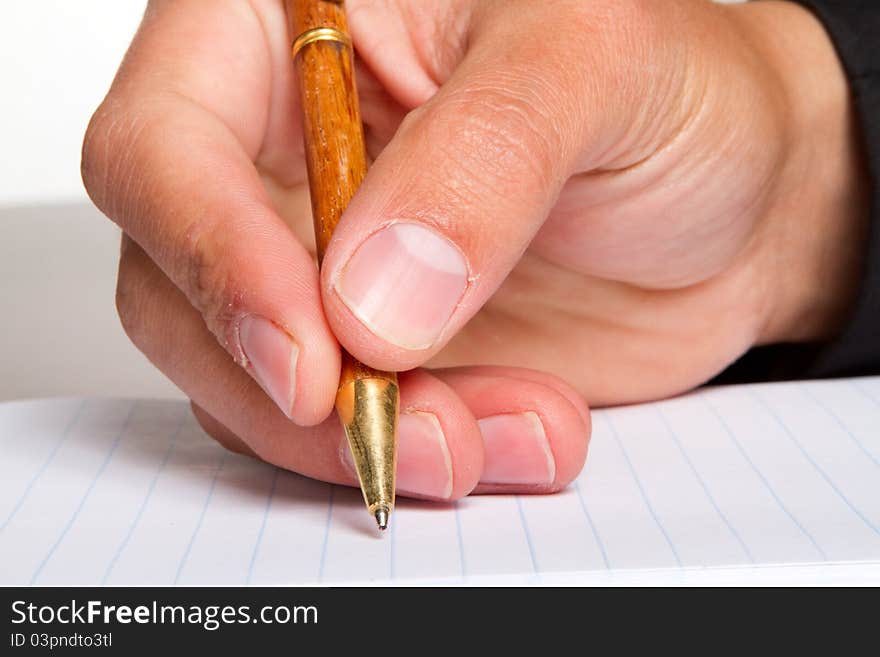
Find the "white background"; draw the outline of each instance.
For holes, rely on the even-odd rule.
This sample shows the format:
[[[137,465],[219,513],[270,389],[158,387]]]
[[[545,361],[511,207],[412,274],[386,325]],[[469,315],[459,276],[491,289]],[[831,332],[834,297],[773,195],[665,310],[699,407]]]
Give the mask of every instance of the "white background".
[[[144,0],[2,0],[0,12],[0,77],[3,89],[0,104],[0,142],[4,151],[0,161],[0,204],[15,205],[87,199],[79,178],[79,155],[82,136],[91,114],[106,92],[129,42],[137,27],[146,4]]]
[[[146,0],[2,0],[0,12],[0,78],[3,82],[3,99],[0,105],[0,139],[4,154],[0,161],[0,205],[86,200],[79,176],[79,155],[82,136],[90,116],[107,89],[144,10]]]

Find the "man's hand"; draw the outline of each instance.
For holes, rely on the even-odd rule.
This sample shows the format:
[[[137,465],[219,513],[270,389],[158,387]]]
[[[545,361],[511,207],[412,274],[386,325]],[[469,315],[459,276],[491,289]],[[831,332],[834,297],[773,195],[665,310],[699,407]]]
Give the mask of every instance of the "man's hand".
[[[94,202],[124,230],[117,300],[122,323],[137,346],[192,398],[201,425],[223,444],[319,479],[355,484],[343,436],[332,410],[339,370],[339,343],[370,366],[409,371],[401,376],[400,493],[443,501],[472,492],[551,492],[573,480],[584,462],[590,425],[586,405],[642,401],[679,393],[703,383],[757,343],[823,339],[835,331],[858,276],[865,196],[843,74],[823,28],[806,10],[782,1],[723,8],[701,0],[611,0],[536,2],[528,0],[348,0],[349,23],[357,50],[361,104],[372,168],[333,236],[320,276],[315,266],[297,102],[282,4],[278,1],[155,0],[106,99],[94,116],[84,144],[83,177]]]

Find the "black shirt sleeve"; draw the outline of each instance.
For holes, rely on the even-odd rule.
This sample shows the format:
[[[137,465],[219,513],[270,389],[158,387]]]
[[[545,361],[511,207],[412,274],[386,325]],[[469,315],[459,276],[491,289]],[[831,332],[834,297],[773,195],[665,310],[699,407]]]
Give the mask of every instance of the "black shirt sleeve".
[[[833,340],[823,344],[773,345],[752,349],[717,378],[715,382],[731,382],[880,374],[880,0],[795,0],[813,11],[831,36],[848,77],[860,126],[867,160],[871,191],[869,236],[864,271],[857,300],[843,329]]]

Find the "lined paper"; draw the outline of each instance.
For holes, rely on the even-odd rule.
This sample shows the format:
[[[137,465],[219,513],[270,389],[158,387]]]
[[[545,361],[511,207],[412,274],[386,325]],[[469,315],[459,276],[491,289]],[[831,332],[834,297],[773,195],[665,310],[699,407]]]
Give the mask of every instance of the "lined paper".
[[[880,583],[880,378],[871,378],[710,388],[663,402],[596,411],[588,465],[568,490],[553,496],[475,496],[445,507],[400,499],[389,533],[378,537],[357,490],[323,484],[224,450],[202,433],[184,402],[89,399],[35,400],[0,404],[0,585],[62,585],[457,583],[517,584],[795,582]]]

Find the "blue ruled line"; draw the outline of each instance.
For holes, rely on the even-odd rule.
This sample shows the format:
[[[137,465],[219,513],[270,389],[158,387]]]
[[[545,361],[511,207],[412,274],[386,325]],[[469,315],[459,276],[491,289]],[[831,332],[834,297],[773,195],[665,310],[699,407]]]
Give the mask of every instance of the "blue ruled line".
[[[804,394],[807,396],[829,416],[846,434],[858,448],[876,466],[880,469],[880,460],[872,454],[852,432],[849,428],[835,412],[817,396],[808,389],[807,385],[802,388]]]
[[[578,495],[583,513],[586,519],[588,526],[591,531],[600,552],[605,569],[610,570],[611,566],[604,544],[589,512],[579,481],[575,479],[575,489]]]
[[[209,488],[206,496],[198,519],[196,525],[179,563],[173,583],[177,585],[180,579],[184,567],[187,562],[196,539],[199,533],[215,490],[219,476],[225,464],[228,452],[224,450],[222,455],[215,468]]]
[[[709,402],[706,395],[701,395],[700,398],[715,417],[741,456],[760,480],[779,508],[791,521],[802,534],[811,544],[824,561],[828,561],[827,555],[814,538],[789,509],[785,505],[764,474],[751,459],[746,451],[718,410]]]
[[[854,514],[861,519],[864,524],[878,535],[880,535],[880,529],[860,510],[849,499],[842,491],[834,481],[814,459],[803,446],[790,429],[782,420],[774,410],[770,407],[762,397],[752,390],[750,390],[750,394],[759,402],[775,421],[789,439],[820,476]]]
[[[457,501],[454,506],[454,512],[457,534],[457,538],[460,561],[460,572],[463,579],[467,577],[467,570],[466,565],[465,552],[461,522],[459,504]]]
[[[683,565],[677,550],[667,531],[653,507],[639,478],[628,454],[613,423],[607,415],[604,419],[611,432],[626,463],[630,473],[640,493],[644,503],[655,523],[665,540],[679,568]]]
[[[60,534],[40,563],[31,578],[30,583],[33,586],[45,567],[72,527],[91,495],[100,478],[112,459],[119,444],[128,427],[136,406],[138,402],[132,402],[122,426],[116,435],[111,446],[73,513],[72,513]]]
[[[188,412],[184,409],[177,427],[171,438],[163,458],[155,472],[140,506],[126,534],[108,565],[101,581],[102,585],[106,584],[116,564],[126,548],[138,525],[146,508],[154,492],[158,479],[169,461],[186,420]]]
[[[535,548],[524,510],[521,497],[516,495],[516,502],[522,527],[524,531],[527,544],[530,556],[533,572],[538,574],[540,571]]]
[[[660,407],[658,405],[655,410],[670,437],[678,449],[681,455],[704,492],[710,504],[741,548],[748,560],[752,563],[756,563],[754,556],[736,529],[719,507],[707,484],[698,471],[685,449],[676,433],[671,426],[667,418]]]
[[[327,513],[325,525],[325,530],[319,566],[318,581],[322,582],[324,578],[327,553],[331,527],[333,507],[334,507],[335,487],[333,484],[328,484],[329,491],[328,496],[328,500]]]
[[[874,397],[872,393],[868,392],[863,385],[863,384],[853,380],[849,380],[849,384],[857,390],[865,397],[876,406],[880,407],[880,401]]]
[[[33,488],[46,471],[69,436],[73,428],[81,416],[87,400],[82,400],[65,429],[42,464],[32,477],[9,514],[0,526],[0,534],[18,513],[31,492]]]
[[[279,476],[279,468],[274,467],[273,475],[270,489],[265,506],[262,521],[256,538],[247,572],[245,583],[250,584],[261,544],[264,536],[267,523],[274,498],[276,493],[277,483]]]

